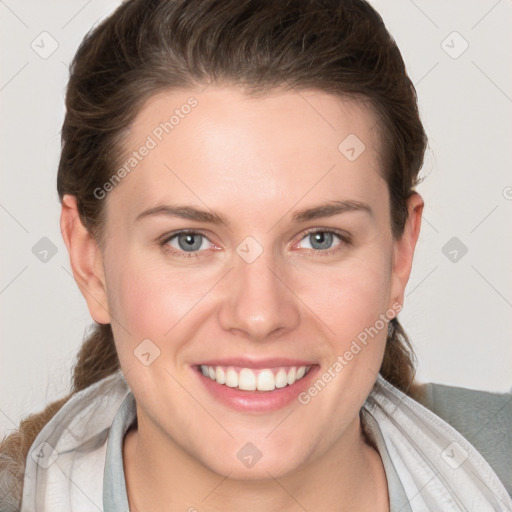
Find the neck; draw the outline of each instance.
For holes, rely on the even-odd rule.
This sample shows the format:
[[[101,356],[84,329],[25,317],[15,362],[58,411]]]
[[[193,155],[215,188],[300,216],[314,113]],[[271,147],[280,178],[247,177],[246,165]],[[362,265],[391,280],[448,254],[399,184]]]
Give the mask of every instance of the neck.
[[[277,479],[270,474],[267,479],[255,480],[236,480],[211,471],[167,439],[169,450],[155,449],[155,432],[150,433],[146,438],[137,428],[126,433],[123,449],[124,465],[129,506],[132,512],[216,511],[251,512],[288,512],[306,510],[330,510],[337,511],[372,510],[376,512],[389,512],[389,500],[386,476],[380,455],[367,439],[362,429],[359,416],[356,422],[351,425],[333,448],[295,471]]]

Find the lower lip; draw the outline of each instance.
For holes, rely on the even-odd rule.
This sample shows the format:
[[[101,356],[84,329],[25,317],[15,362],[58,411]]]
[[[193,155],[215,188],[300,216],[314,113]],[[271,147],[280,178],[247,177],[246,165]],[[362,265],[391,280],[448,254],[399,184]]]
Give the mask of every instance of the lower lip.
[[[277,388],[272,391],[246,391],[220,384],[208,377],[204,376],[198,367],[193,368],[194,372],[212,396],[222,403],[236,410],[246,412],[269,412],[279,410],[287,406],[297,398],[299,394],[309,388],[315,375],[320,369],[320,365],[314,365],[304,377],[291,385],[288,385],[283,388]]]

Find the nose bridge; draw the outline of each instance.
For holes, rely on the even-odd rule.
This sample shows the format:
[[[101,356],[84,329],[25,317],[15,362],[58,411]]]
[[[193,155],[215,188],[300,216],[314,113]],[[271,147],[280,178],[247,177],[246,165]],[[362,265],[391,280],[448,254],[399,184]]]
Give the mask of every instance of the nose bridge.
[[[220,320],[224,329],[242,331],[250,338],[263,340],[271,335],[275,331],[293,328],[298,321],[299,315],[295,295],[285,286],[286,279],[282,270],[283,266],[283,261],[275,257],[274,252],[269,246],[265,248],[252,237],[247,237],[236,249],[234,256],[234,267],[229,275],[228,296],[221,308]]]

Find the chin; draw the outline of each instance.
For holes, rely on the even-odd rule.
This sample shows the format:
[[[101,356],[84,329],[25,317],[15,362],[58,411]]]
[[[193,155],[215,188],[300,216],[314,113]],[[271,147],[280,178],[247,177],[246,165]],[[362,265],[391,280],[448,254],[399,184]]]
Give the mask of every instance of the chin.
[[[203,454],[201,463],[213,472],[223,476],[229,476],[230,479],[252,481],[262,480],[266,481],[271,478],[282,478],[294,472],[305,463],[301,454],[302,450],[291,446],[285,451],[283,447],[267,441],[266,446],[263,446],[263,442],[240,442],[238,437],[236,443],[236,448],[231,447],[220,450],[216,453],[210,453],[206,461]],[[304,447],[303,442],[298,445]]]

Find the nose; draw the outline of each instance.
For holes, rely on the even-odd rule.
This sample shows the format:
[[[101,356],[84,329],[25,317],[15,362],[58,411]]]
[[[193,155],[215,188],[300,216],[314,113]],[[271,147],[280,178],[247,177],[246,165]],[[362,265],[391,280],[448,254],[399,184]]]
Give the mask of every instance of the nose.
[[[250,263],[237,255],[234,258],[234,268],[230,271],[225,284],[225,295],[218,313],[218,320],[224,330],[240,334],[253,341],[264,341],[282,334],[297,327],[300,321],[299,300],[285,277],[289,274],[283,270],[284,262],[280,261],[276,263],[270,251],[264,251],[258,258]]]

